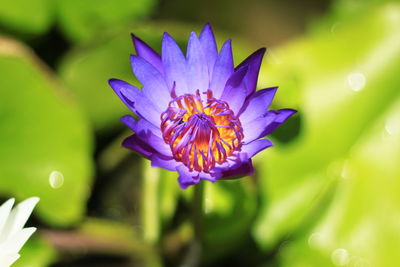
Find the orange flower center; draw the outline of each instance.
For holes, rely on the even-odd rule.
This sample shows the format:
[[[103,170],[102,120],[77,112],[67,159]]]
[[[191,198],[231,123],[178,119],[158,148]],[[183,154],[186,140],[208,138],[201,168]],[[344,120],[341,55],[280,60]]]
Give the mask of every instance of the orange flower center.
[[[211,90],[205,93],[205,100],[202,100],[198,89],[196,94],[187,94],[177,97],[170,102],[168,108],[161,115],[161,128],[163,135],[164,141],[170,146],[174,159],[183,163],[190,170],[209,172],[214,168],[216,164],[222,164],[236,151],[240,151],[243,137],[243,132],[240,121],[229,107],[229,105],[224,101],[213,98]]]

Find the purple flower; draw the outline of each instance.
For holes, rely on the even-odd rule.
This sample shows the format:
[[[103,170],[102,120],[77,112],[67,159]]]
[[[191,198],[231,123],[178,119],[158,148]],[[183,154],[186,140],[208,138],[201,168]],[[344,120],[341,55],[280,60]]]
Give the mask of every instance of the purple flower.
[[[134,74],[143,85],[141,90],[121,80],[112,79],[108,82],[120,98],[137,116],[137,120],[128,115],[120,119],[135,133],[124,140],[123,146],[135,151],[150,159],[152,165],[180,173],[178,180],[182,188],[197,184],[202,178],[214,182],[219,179],[238,177],[254,173],[251,158],[260,151],[272,146],[271,140],[263,139],[297,111],[290,109],[268,110],[278,87],[263,89],[256,92],[257,80],[261,62],[265,52],[264,48],[256,51],[235,68],[233,62],[231,40],[226,40],[218,54],[214,35],[210,26],[206,24],[199,37],[193,31],[190,36],[185,57],[172,37],[167,32],[163,35],[161,56],[136,36],[132,36],[137,55],[131,55],[131,63]]]

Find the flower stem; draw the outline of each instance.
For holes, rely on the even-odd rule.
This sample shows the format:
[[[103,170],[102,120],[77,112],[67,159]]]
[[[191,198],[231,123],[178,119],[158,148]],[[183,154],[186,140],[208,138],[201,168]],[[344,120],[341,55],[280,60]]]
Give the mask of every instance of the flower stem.
[[[194,186],[194,192],[192,204],[192,208],[193,218],[192,216],[194,231],[194,238],[195,242],[199,242],[201,244],[202,240],[203,230],[203,202],[204,188],[204,184],[205,183],[201,182]]]
[[[143,175],[144,173],[143,182],[142,201],[141,214],[141,218],[143,230],[143,236],[144,240],[150,244],[154,244],[158,242],[160,232],[159,217],[158,194],[158,190],[160,171],[158,168],[153,168],[148,161],[143,161]]]
[[[192,200],[192,224],[194,231],[194,236],[193,241],[183,262],[183,266],[188,267],[195,267],[200,266],[201,261],[202,257],[203,247],[203,219],[204,187],[204,183],[200,181],[200,183],[194,186],[194,192]]]

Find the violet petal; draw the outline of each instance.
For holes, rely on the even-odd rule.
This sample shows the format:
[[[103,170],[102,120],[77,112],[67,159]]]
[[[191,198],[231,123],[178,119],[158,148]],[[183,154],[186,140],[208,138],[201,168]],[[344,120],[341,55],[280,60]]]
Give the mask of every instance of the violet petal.
[[[247,71],[247,69],[246,68],[242,68],[236,72],[231,76],[227,82],[223,93],[222,94],[221,99],[225,101],[229,104],[230,109],[235,113],[233,114],[238,114],[238,113],[242,107],[246,97],[246,88],[245,84],[244,79],[243,79]]]
[[[248,57],[241,63],[236,67],[236,70],[246,66],[250,69],[246,75],[245,80],[247,88],[247,95],[249,95],[255,92],[257,84],[258,77],[262,59],[266,51],[266,49],[265,48],[261,48]]]
[[[229,78],[234,72],[234,64],[233,60],[231,44],[231,40],[227,40],[222,47],[219,55],[216,60],[213,72],[211,81],[210,88],[213,92],[214,98],[220,98],[223,92],[226,83]]]
[[[132,39],[137,55],[144,59],[151,64],[163,75],[164,71],[161,58],[159,54],[155,52],[152,48],[139,38],[133,34],[131,34]]]
[[[274,97],[278,87],[271,87],[273,88],[268,88],[260,90],[255,93],[248,99],[244,105],[239,117],[242,123],[245,124],[255,119],[266,112],[272,101]]]
[[[209,87],[209,82],[208,69],[207,64],[206,57],[203,51],[199,40],[196,33],[192,32],[188,43],[187,52],[187,59],[188,81],[188,93],[194,94],[198,88],[201,92],[206,91]]]
[[[165,110],[171,98],[169,90],[162,75],[160,73],[156,68],[145,60],[140,57],[131,54],[131,61],[132,69],[134,73],[137,78],[144,86],[142,89],[143,94],[151,101],[158,106],[161,110]]]
[[[168,33],[164,33],[162,44],[162,60],[166,77],[168,87],[173,88],[175,83],[175,91],[178,96],[185,94],[188,90],[187,79],[187,70],[186,61],[179,47],[175,41]]]
[[[211,24],[206,24],[203,29],[200,35],[199,39],[203,50],[207,60],[208,69],[209,73],[209,77],[212,77],[213,70],[218,54],[217,47],[214,34],[210,25]]]

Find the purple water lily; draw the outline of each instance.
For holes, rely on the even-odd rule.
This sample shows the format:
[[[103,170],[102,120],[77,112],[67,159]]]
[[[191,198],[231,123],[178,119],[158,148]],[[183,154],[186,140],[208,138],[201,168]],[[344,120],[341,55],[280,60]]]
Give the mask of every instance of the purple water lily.
[[[167,32],[163,35],[161,56],[136,36],[132,36],[137,55],[131,55],[131,63],[134,74],[143,85],[141,90],[126,82],[115,79],[108,80],[110,85],[121,99],[137,116],[137,120],[128,115],[121,118],[121,121],[134,131],[133,135],[124,140],[122,145],[141,154],[151,160],[152,166],[179,172],[179,185],[183,188],[196,184],[202,179],[214,182],[219,179],[238,177],[253,174],[253,168],[251,158],[256,154],[272,145],[271,141],[264,138],[297,111],[290,109],[268,110],[278,87],[269,88],[256,91],[257,80],[262,59],[265,52],[264,48],[256,51],[235,68],[233,62],[231,40],[226,40],[218,54],[214,33],[207,23],[199,37],[193,31],[189,38],[186,58],[172,37]]]

